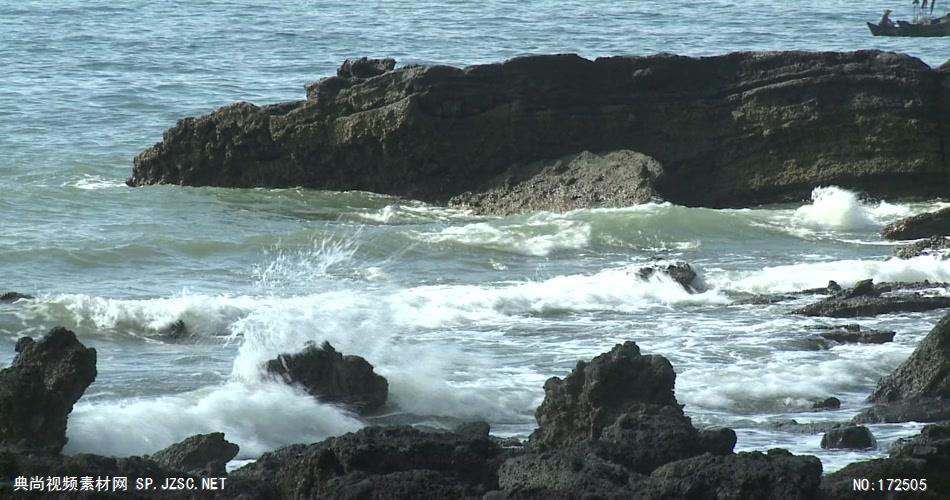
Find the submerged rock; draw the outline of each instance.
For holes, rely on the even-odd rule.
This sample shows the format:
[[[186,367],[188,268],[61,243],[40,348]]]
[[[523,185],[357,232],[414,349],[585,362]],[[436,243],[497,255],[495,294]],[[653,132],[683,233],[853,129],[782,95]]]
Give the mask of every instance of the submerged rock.
[[[871,316],[899,312],[919,312],[950,307],[950,296],[925,296],[918,293],[899,293],[883,294],[897,290],[913,289],[917,285],[929,287],[938,286],[926,282],[918,284],[890,283],[875,286],[871,280],[861,280],[855,287],[842,290],[820,301],[792,311],[795,314],[811,316],[836,317],[841,318],[848,317]]]
[[[927,255],[936,255],[945,260],[950,257],[950,239],[943,236],[933,236],[928,239],[916,242],[912,244],[900,246],[895,249],[895,254],[898,258],[907,259]]]
[[[818,334],[822,338],[833,342],[840,343],[881,344],[893,341],[896,332],[892,331],[868,329],[862,329],[860,325],[856,324],[848,324],[846,325],[838,325],[818,328],[824,330],[828,330]]]
[[[950,236],[950,206],[938,211],[921,214],[906,218],[887,225],[881,230],[882,238],[893,240],[906,240],[928,238],[935,236]]]
[[[822,410],[829,409],[839,409],[841,405],[841,401],[835,397],[829,397],[825,399],[814,403],[813,402],[812,409]]]
[[[871,432],[867,427],[861,426],[849,426],[830,430],[823,435],[820,446],[825,449],[866,449],[875,448],[877,444],[876,440]]]
[[[33,299],[34,297],[29,295],[18,293],[20,292],[5,292],[0,295],[0,303],[10,303],[15,302],[19,300],[24,300]]]
[[[342,404],[364,414],[377,410],[385,404],[388,397],[388,381],[383,377],[375,373],[373,367],[362,357],[349,355],[345,356],[335,350],[327,341],[319,348],[312,343],[308,343],[304,350],[295,354],[282,354],[275,359],[267,362],[265,367],[268,372],[280,376],[288,383],[299,384],[306,389],[308,393],[323,401]]]
[[[702,285],[698,278],[698,274],[689,263],[680,261],[671,261],[669,262],[658,262],[654,264],[643,267],[638,270],[638,276],[643,279],[648,279],[659,273],[667,275],[682,286],[686,290],[691,293],[702,292]]]
[[[634,151],[620,150],[599,155],[588,151],[569,155],[552,162],[539,162],[521,167],[511,167],[503,174],[475,192],[468,192],[455,196],[449,201],[450,205],[472,210],[476,213],[505,215],[517,213],[543,210],[562,212],[584,208],[618,208],[647,203],[658,196],[655,187],[664,173],[662,166],[654,159]]]
[[[637,150],[663,164],[667,173],[656,189],[663,198],[676,204],[695,206],[744,206],[805,198],[814,186],[833,184],[879,196],[945,194],[947,189],[944,134],[946,93],[942,74],[913,57],[878,51],[848,52],[746,52],[698,58],[663,54],[646,57],[608,57],[589,60],[570,54],[519,57],[502,63],[457,68],[445,66],[409,66],[395,69],[393,60],[347,61],[336,75],[307,86],[307,100],[259,107],[245,102],[227,106],[203,117],[183,119],[163,134],[162,141],[136,156],[129,185],[162,183],[232,187],[295,186],[334,190],[364,190],[438,202],[478,189],[511,167],[591,151]]]
[[[46,450],[57,454],[66,443],[66,423],[73,406],[96,377],[96,351],[81,344],[73,332],[61,327],[55,327],[37,342],[28,337],[20,338],[16,344],[16,355],[10,367],[0,371],[0,446],[15,449]]]
[[[222,432],[215,433],[195,435],[155,453],[149,457],[157,463],[174,470],[202,476],[222,477],[227,475],[225,465],[237,455],[239,451],[238,445],[226,441]]]

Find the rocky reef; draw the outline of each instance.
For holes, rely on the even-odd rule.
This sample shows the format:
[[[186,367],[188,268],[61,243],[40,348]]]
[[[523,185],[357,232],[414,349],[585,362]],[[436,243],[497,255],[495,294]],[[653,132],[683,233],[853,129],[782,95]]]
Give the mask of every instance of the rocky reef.
[[[78,498],[300,500],[316,498],[509,500],[597,498],[612,499],[852,499],[852,479],[916,478],[929,480],[928,489],[919,498],[946,498],[950,491],[945,472],[950,461],[950,427],[946,424],[927,426],[920,435],[898,442],[888,458],[856,463],[825,477],[817,457],[794,455],[783,449],[735,453],[736,433],[728,428],[696,428],[674,396],[676,374],[666,357],[642,354],[634,342],[625,342],[589,361],[580,361],[568,376],[551,378],[544,385],[545,396],[536,413],[538,428],[522,446],[491,436],[488,424],[474,421],[451,431],[399,426],[372,426],[313,444],[297,444],[277,449],[228,474],[224,467],[239,451],[219,433],[193,436],[149,456],[117,458],[86,454],[61,456],[66,414],[95,376],[95,351],[84,347],[70,331],[57,327],[41,340],[21,339],[13,366],[0,372],[4,380],[5,397],[21,398],[33,393],[35,385],[58,389],[45,398],[61,397],[61,405],[30,406],[34,421],[55,423],[50,427],[25,428],[17,413],[0,413],[0,495],[15,495],[15,479],[39,476],[115,476],[135,478],[198,480],[207,476],[228,479],[225,488],[214,491],[147,489],[113,492],[45,491],[30,497],[53,499]],[[909,387],[899,396],[943,396],[947,377],[944,340],[950,315],[940,323],[905,364],[881,383],[881,387]],[[865,427],[829,425],[822,447],[867,448],[877,444]],[[330,347],[307,346],[316,366],[337,367],[342,356]]]
[[[697,58],[663,54],[646,57],[608,57],[591,60],[570,54],[521,57],[500,63],[464,67],[413,65],[397,68],[394,60],[349,60],[336,75],[307,86],[307,99],[271,105],[232,104],[203,117],[181,119],[157,144],[137,155],[129,185],[165,183],[199,186],[248,187],[298,186],[334,190],[365,190],[442,203],[452,199],[486,213],[541,208],[557,209],[639,201],[654,193],[676,204],[713,207],[740,206],[805,198],[816,184],[834,184],[880,196],[925,196],[945,193],[948,185],[946,120],[950,86],[945,70],[935,70],[913,57],[880,51],[841,52],[785,52],[739,53]],[[588,151],[608,159],[624,154],[622,176],[602,182],[586,175],[606,164],[579,160]],[[555,189],[572,181],[585,186],[581,197],[568,200]],[[517,172],[541,172],[542,177],[518,176]]]

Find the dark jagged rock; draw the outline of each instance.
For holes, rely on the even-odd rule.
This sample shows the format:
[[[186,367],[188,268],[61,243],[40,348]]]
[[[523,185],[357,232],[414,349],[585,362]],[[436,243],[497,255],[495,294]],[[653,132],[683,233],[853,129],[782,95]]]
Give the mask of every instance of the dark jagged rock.
[[[920,422],[937,422],[950,420],[950,399],[943,399],[927,397],[916,397],[910,399],[886,403],[879,403],[858,413],[852,420],[853,424],[877,423]]]
[[[681,285],[685,289],[690,293],[694,293],[702,291],[702,287],[698,280],[698,275],[691,265],[687,262],[675,261],[669,262],[660,262],[640,268],[637,273],[640,278],[644,279],[648,279],[658,273],[665,274]]]
[[[635,490],[634,484],[646,478],[600,457],[587,446],[575,446],[562,449],[523,455],[507,460],[499,469],[499,484],[511,499],[589,498],[629,498]]]
[[[861,280],[853,288],[841,290],[833,295],[816,303],[794,310],[793,313],[811,316],[836,317],[848,317],[871,316],[899,312],[919,312],[950,307],[950,296],[925,296],[918,293],[882,295],[900,289],[912,288],[915,284],[900,284],[890,283],[878,285],[874,285],[872,280]],[[920,285],[935,286],[928,283]]]
[[[33,299],[34,297],[29,295],[18,293],[20,292],[7,292],[0,294],[0,303],[10,303],[15,302],[19,300],[24,300]]]
[[[727,455],[733,453],[737,440],[737,436],[734,430],[727,428],[718,428],[714,429],[707,429],[700,431],[700,435],[701,447],[714,455]]]
[[[0,371],[0,446],[16,449],[40,449],[59,452],[66,443],[66,423],[73,406],[96,377],[96,350],[84,347],[77,339],[74,333],[61,327],[55,327],[38,342],[28,337],[20,338],[16,344],[16,355],[10,367]]]
[[[819,422],[801,423],[793,419],[782,419],[780,420],[774,420],[766,423],[763,427],[783,432],[807,434],[816,434],[829,432],[832,430],[847,426],[847,424],[842,422]]]
[[[938,211],[921,214],[906,218],[887,225],[881,230],[882,238],[893,240],[905,240],[927,238],[934,236],[950,236],[950,206]]]
[[[950,477],[947,473],[950,468],[950,424],[927,425],[919,435],[899,441],[892,447],[889,458],[872,460],[853,463],[823,478],[821,488],[824,498],[828,500],[847,499],[855,498],[856,494],[852,485],[854,479],[867,478],[872,485],[877,485],[880,479],[887,485],[889,480],[913,480],[915,485],[919,485],[920,480],[926,480],[926,487],[923,491],[918,488],[910,491],[894,491],[894,487],[884,490],[860,492],[860,497],[877,499],[907,497],[929,499],[943,499],[950,498]],[[905,488],[911,485],[906,483]]]
[[[663,163],[666,174],[657,189],[664,199],[681,205],[740,206],[805,198],[815,185],[837,185],[879,196],[946,194],[947,188],[944,123],[947,98],[944,74],[911,57],[876,50],[845,53],[781,52],[731,54],[697,58],[664,54],[647,57],[611,57],[589,60],[573,55],[532,56],[462,69],[444,66],[412,66],[389,70],[390,62],[348,63],[334,76],[307,87],[307,100],[260,107],[245,103],[227,106],[205,117],[181,119],[157,144],[135,157],[130,185],[164,183],[234,187],[297,186],[335,190],[365,190],[439,202],[482,186],[511,167],[585,151],[637,150]]]
[[[395,60],[390,58],[382,59],[370,59],[366,57],[356,59],[346,59],[338,70],[337,76],[341,78],[354,79],[368,79],[385,73],[394,69],[396,64]]]
[[[461,435],[456,433],[425,432],[409,427],[368,427],[359,431],[310,445],[294,445],[262,455],[257,461],[233,472],[231,476],[237,483],[257,484],[257,491],[273,493],[269,498],[299,499],[322,498],[336,498],[343,492],[359,492],[358,498],[382,499],[395,497],[390,488],[418,493],[412,498],[447,498],[441,495],[452,493],[448,498],[475,498],[498,488],[497,470],[505,456],[500,448],[486,436]],[[427,489],[426,484],[435,484],[432,490]]]
[[[867,427],[861,426],[850,426],[831,430],[824,434],[821,441],[820,446],[825,449],[866,449],[875,448],[877,444],[876,440],[871,432]]]
[[[641,492],[642,498],[741,499],[791,499],[812,500],[818,497],[822,468],[820,461],[813,456],[796,456],[784,450],[776,449],[765,454],[758,452],[747,452],[724,456],[704,455],[675,462],[662,466],[651,474],[648,492]]]
[[[892,373],[881,380],[869,398],[869,401],[883,403],[905,400],[917,397],[927,397],[943,399],[950,399],[950,314],[943,317],[920,343],[910,357],[905,361]]]
[[[183,339],[189,335],[189,331],[183,320],[179,319],[170,324],[164,328],[163,328],[161,332],[163,336],[169,339],[176,340]]]
[[[800,292],[802,294],[825,294],[834,295],[843,291],[843,289],[835,280],[830,280],[827,286],[819,288],[807,289]]]
[[[225,465],[237,455],[239,451],[238,445],[225,441],[223,433],[212,433],[192,436],[178,443],[172,445],[150,456],[152,460],[171,469],[201,476],[210,476],[219,477],[227,475]]]
[[[645,155],[633,151],[619,150],[600,155],[586,151],[566,156],[552,162],[538,162],[525,166],[513,167],[474,192],[468,192],[455,196],[449,201],[449,205],[468,209],[480,214],[486,213],[503,215],[542,210],[563,212],[583,208],[618,208],[646,203],[658,196],[655,187],[663,174],[663,168],[657,161]]]
[[[841,401],[835,397],[830,397],[820,401],[816,401],[812,406],[812,409],[822,410],[829,409],[839,409],[841,405]]]
[[[282,354],[276,359],[266,362],[266,370],[270,373],[280,376],[288,383],[300,384],[312,395],[323,401],[341,403],[361,413],[368,413],[379,409],[384,405],[388,397],[388,383],[385,378],[375,373],[372,366],[362,357],[349,355],[345,356],[335,350],[328,342],[324,342],[319,349],[312,343],[308,343],[304,350],[295,354]]]
[[[893,341],[896,332],[883,330],[863,329],[857,324],[849,324],[824,327],[821,329],[829,330],[818,334],[824,339],[838,343],[882,344]]]
[[[932,236],[930,238],[907,245],[900,246],[895,249],[895,256],[902,259],[908,259],[920,256],[929,255],[938,255],[942,259],[950,258],[950,239],[943,236]]]

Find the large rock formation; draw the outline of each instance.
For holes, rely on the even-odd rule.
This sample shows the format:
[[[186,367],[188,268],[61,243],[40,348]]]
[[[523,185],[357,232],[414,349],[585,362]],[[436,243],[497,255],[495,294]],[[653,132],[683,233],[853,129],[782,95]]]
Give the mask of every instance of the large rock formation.
[[[656,159],[665,169],[656,191],[669,201],[684,205],[736,206],[805,198],[816,184],[834,184],[883,196],[942,194],[947,188],[945,116],[950,97],[946,75],[909,56],[876,51],[843,53],[779,52],[730,54],[697,58],[664,54],[647,57],[609,57],[590,60],[568,54],[516,58],[502,63],[457,68],[445,66],[411,66],[395,69],[392,60],[348,61],[336,75],[307,86],[307,100],[264,106],[236,103],[203,117],[182,119],[164,134],[162,141],[135,157],[130,185],[164,183],[234,187],[301,186],[334,190],[366,190],[441,202],[468,191],[477,191],[512,167],[583,152],[637,151]]]
[[[66,423],[73,406],[96,377],[96,351],[81,345],[74,333],[61,327],[55,327],[38,342],[28,337],[20,338],[16,344],[16,355],[10,367],[0,371],[0,448],[42,450],[58,453],[66,443]]]
[[[476,213],[509,214],[541,210],[566,211],[582,208],[620,208],[645,203],[658,196],[655,188],[663,174],[662,166],[655,160],[637,152],[621,150],[599,155],[587,151],[570,155],[552,162],[540,162],[521,167],[514,167],[475,192],[467,192],[452,198],[449,204],[471,210]]]
[[[881,380],[869,398],[873,402],[886,403],[920,397],[938,398],[950,400],[950,313],[941,319],[918,345],[914,352],[893,372]]]
[[[293,354],[282,354],[275,359],[267,362],[265,366],[266,370],[281,377],[289,383],[299,384],[312,395],[323,401],[342,404],[361,413],[368,413],[383,407],[388,397],[388,383],[384,377],[375,373],[373,367],[362,357],[349,355],[345,356],[335,350],[327,341],[319,348],[309,342],[303,351]]]
[[[887,225],[881,231],[882,237],[893,240],[905,240],[927,238],[934,236],[950,236],[950,206],[939,211],[921,214],[906,218]]]

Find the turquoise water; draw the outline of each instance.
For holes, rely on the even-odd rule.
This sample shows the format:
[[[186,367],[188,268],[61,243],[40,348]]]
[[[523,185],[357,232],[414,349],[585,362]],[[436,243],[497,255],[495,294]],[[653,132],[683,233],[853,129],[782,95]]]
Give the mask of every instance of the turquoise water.
[[[303,85],[332,73],[344,57],[392,56],[402,63],[478,64],[530,53],[575,52],[588,56],[666,52],[706,56],[735,50],[853,50],[871,48],[907,52],[933,65],[943,64],[950,41],[872,38],[863,24],[894,4],[883,0],[833,6],[819,1],[759,2],[695,1],[668,8],[657,2],[157,2],[37,1],[0,4],[0,289],[35,294],[38,299],[0,306],[0,360],[11,360],[13,339],[64,324],[100,351],[100,375],[70,419],[70,452],[148,453],[195,432],[222,431],[242,445],[242,459],[290,442],[321,439],[363,425],[349,415],[261,378],[259,362],[313,340],[328,339],[343,352],[362,354],[390,379],[393,391],[389,412],[376,420],[447,426],[472,417],[488,419],[498,433],[524,436],[531,431],[543,381],[623,340],[635,340],[648,352],[670,356],[679,375],[677,394],[697,423],[737,426],[742,449],[782,446],[820,455],[827,468],[838,467],[857,456],[821,451],[816,437],[768,432],[758,423],[771,418],[840,419],[856,412],[877,378],[895,368],[936,319],[937,313],[884,317],[863,322],[899,331],[895,344],[806,351],[796,341],[813,321],[787,315],[792,305],[748,307],[733,304],[736,292],[788,291],[865,278],[950,280],[950,264],[925,258],[906,262],[885,260],[893,248],[876,237],[882,223],[943,205],[938,202],[886,205],[836,188],[817,192],[813,203],[743,211],[691,209],[662,204],[626,209],[492,218],[366,193],[124,186],[133,155],[153,143],[178,119],[240,100],[264,103],[303,98]],[[699,266],[710,291],[690,296],[669,281],[636,279],[636,269],[656,257],[685,259]],[[833,395],[846,402],[841,412],[809,414],[810,400]],[[916,429],[910,425],[875,427],[883,442]],[[190,336],[170,340],[163,332],[178,319],[188,325]]]

